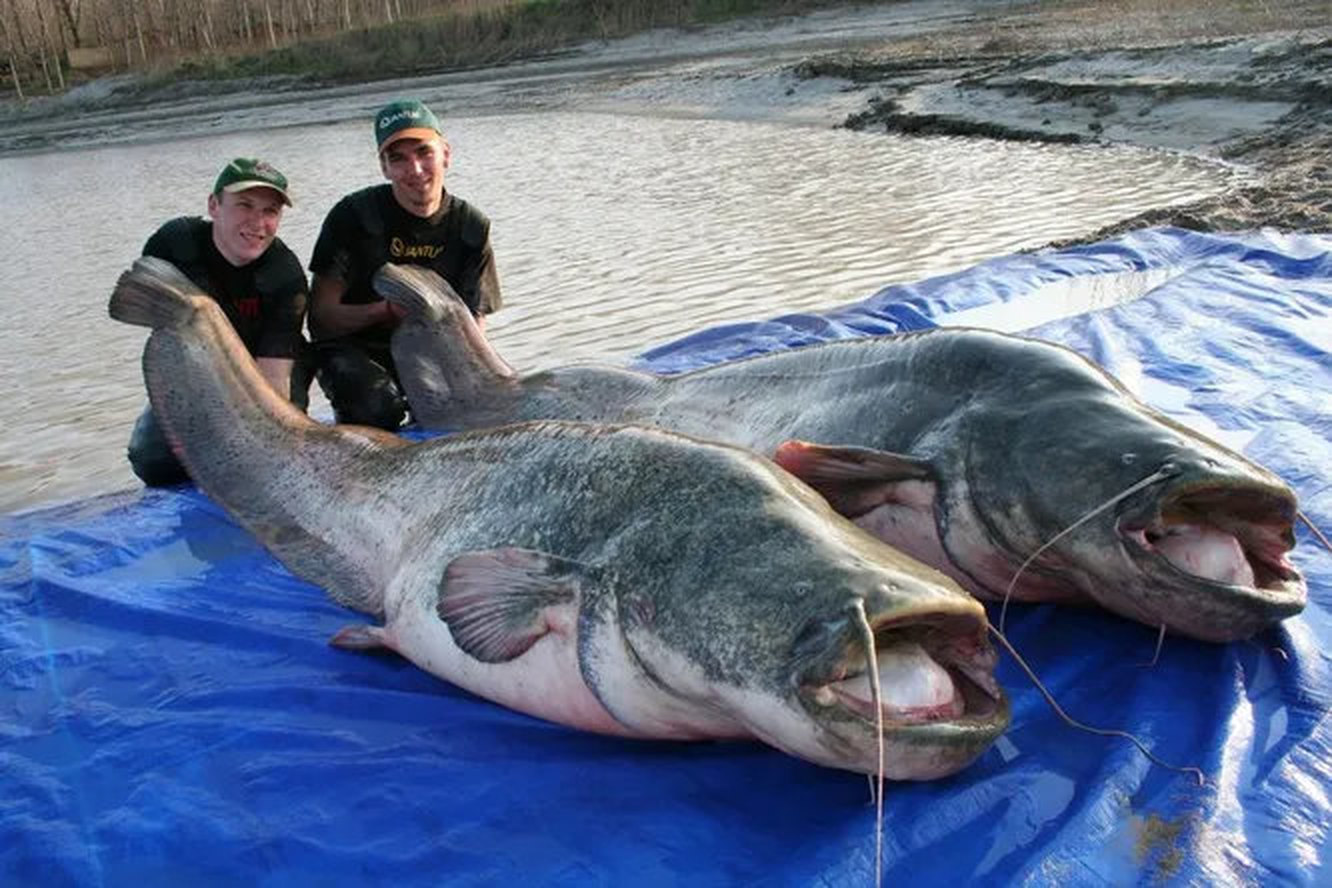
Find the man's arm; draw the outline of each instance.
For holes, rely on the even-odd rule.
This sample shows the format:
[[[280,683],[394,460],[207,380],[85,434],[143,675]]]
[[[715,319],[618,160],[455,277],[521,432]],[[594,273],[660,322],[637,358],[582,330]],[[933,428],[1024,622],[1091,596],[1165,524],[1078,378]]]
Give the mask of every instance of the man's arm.
[[[503,303],[498,274],[496,270],[493,252],[487,237],[478,253],[475,263],[462,274],[462,287],[470,288],[475,294],[475,303],[474,317],[477,328],[484,337],[487,315],[502,307]],[[464,299],[470,305],[474,303]]]
[[[492,313],[502,306],[503,301],[500,292],[498,276],[495,270],[493,259],[488,244],[478,280],[478,309],[474,316],[477,328],[481,334],[485,335],[487,325],[486,320],[488,314]]]
[[[254,286],[262,305],[262,326],[258,340],[252,348],[257,368],[269,386],[286,401],[293,400],[293,374],[296,362],[305,347],[302,331],[306,320],[308,301],[307,281],[299,261],[285,244],[276,238],[255,267]]]
[[[310,330],[314,339],[327,339],[348,335],[373,325],[385,323],[396,323],[399,315],[393,311],[388,302],[383,300],[366,304],[342,304],[342,298],[347,289],[346,282],[334,276],[314,273],[310,310]]]
[[[291,380],[294,363],[293,359],[259,357],[255,361],[260,373],[272,388],[285,400],[291,400]]]
[[[487,243],[478,282],[478,309],[476,316],[479,329],[484,333],[486,316],[502,307],[503,303],[498,275],[496,270],[492,251]]]
[[[366,200],[372,199],[367,192],[358,192],[339,201],[327,214],[313,249],[309,267],[312,272],[309,311],[309,327],[312,338],[316,340],[336,338],[349,335],[371,326],[396,322],[400,315],[394,314],[386,301],[367,303],[344,304],[350,280],[357,279],[358,270],[369,258],[359,255],[355,245],[365,242],[366,232],[364,214],[358,207]]]

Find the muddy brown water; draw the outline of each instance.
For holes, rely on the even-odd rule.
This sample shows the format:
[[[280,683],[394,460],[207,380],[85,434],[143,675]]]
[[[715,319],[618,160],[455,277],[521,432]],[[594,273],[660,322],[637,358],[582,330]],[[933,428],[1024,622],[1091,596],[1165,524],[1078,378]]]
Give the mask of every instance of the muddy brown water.
[[[453,118],[450,123],[455,159],[448,186],[489,214],[507,306],[491,319],[490,334],[506,358],[525,370],[584,360],[624,361],[654,345],[711,325],[828,308],[869,296],[881,287],[965,268],[981,260],[1089,232],[1147,208],[1216,194],[1232,180],[1228,171],[1187,157],[1136,150],[914,139],[811,127],[613,114],[546,112]],[[0,365],[8,396],[0,403],[0,513],[135,486],[123,448],[144,396],[138,360],[146,331],[112,322],[105,313],[110,287],[157,225],[171,216],[205,212],[206,193],[219,166],[237,154],[265,156],[290,176],[296,205],[285,216],[280,235],[305,261],[327,209],[344,193],[377,181],[378,172],[364,120],[0,158],[0,253],[7,258],[0,294],[4,334]]]

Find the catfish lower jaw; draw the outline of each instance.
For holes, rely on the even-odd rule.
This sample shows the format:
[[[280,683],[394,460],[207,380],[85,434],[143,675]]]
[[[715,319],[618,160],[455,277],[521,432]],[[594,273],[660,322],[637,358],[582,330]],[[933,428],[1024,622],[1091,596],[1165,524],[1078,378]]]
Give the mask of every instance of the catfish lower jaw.
[[[896,624],[885,620],[875,630],[876,664],[879,678],[882,721],[885,733],[915,726],[971,724],[978,727],[1000,718],[995,735],[1007,724],[1007,707],[993,671],[997,658],[980,628],[984,621],[952,618],[938,623]],[[862,644],[851,644],[837,664],[821,678],[805,683],[800,691],[812,708],[837,713],[873,728],[879,721]]]
[[[968,724],[979,726],[996,719],[1004,709],[1002,691],[995,694],[970,679],[965,672],[949,668],[948,673],[953,685],[954,692],[947,702],[932,706],[908,707],[884,707],[883,725],[885,732],[919,726],[942,725],[962,726]],[[813,692],[814,699],[839,708],[862,721],[871,729],[877,725],[872,699],[864,699],[831,686],[824,686]]]
[[[820,707],[814,703],[807,703],[813,717],[825,727],[828,736],[840,738],[833,745],[840,750],[835,760],[825,761],[829,765],[869,775],[880,773],[889,779],[918,781],[943,778],[961,771],[985,753],[1011,722],[1011,709],[1007,697],[995,686],[997,697],[973,681],[962,671],[949,668],[948,672],[956,690],[954,702],[961,710],[961,715],[936,717],[931,720],[898,721],[884,715],[881,732],[871,704],[856,702],[849,706],[833,691],[831,705]],[[825,685],[812,693],[829,690]]]
[[[1130,608],[1135,619],[1168,627],[1199,638],[1221,642],[1246,637],[1265,626],[1299,613],[1307,602],[1307,589],[1302,575],[1289,560],[1288,553],[1293,544],[1293,502],[1271,491],[1210,485],[1176,491],[1161,501],[1156,512],[1120,517],[1117,528],[1122,544],[1132,559],[1152,575],[1169,577],[1166,583],[1194,602],[1181,601],[1179,614],[1148,612],[1159,607],[1120,601],[1121,608],[1102,602],[1112,609]],[[1210,621],[1208,625],[1182,625],[1201,614]],[[1171,604],[1171,598],[1158,598],[1160,606]],[[1233,620],[1233,627],[1218,623]]]

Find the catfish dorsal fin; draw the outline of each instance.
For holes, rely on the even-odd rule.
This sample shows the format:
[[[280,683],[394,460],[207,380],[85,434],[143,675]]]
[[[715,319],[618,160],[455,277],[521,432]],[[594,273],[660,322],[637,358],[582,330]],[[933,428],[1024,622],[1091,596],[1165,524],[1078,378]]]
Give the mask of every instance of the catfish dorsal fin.
[[[514,547],[467,552],[454,559],[445,570],[436,607],[439,618],[444,621],[460,650],[485,663],[503,663],[517,658],[549,632],[565,632],[576,622],[575,607],[586,567],[578,562],[547,553]]]
[[[899,493],[908,482],[932,482],[935,478],[934,470],[927,461],[901,454],[859,446],[830,446],[790,439],[779,446],[773,456],[774,462],[816,490],[840,513],[849,517],[856,517],[869,511],[880,504],[909,498]]]

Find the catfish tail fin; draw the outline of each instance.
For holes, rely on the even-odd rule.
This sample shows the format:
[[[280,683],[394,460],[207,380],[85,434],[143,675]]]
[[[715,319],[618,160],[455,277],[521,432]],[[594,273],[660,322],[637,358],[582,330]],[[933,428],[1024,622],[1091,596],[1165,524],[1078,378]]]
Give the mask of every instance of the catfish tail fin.
[[[428,428],[447,428],[478,408],[498,409],[519,383],[515,372],[492,347],[470,310],[445,280],[425,267],[390,264],[383,265],[374,276],[373,286],[379,294],[406,313],[392,334],[391,349],[399,378],[416,420]]]
[[[448,320],[455,324],[465,322],[470,312],[450,284],[433,271],[417,266],[387,263],[374,274],[373,283],[375,291],[382,297],[405,312],[408,318],[421,320],[428,323],[438,323]]]
[[[153,257],[139,257],[129,270],[122,273],[114,288],[108,304],[108,310],[111,318],[125,323],[157,329],[183,326],[190,321],[195,311],[194,299],[202,295],[194,284],[169,262]]]

